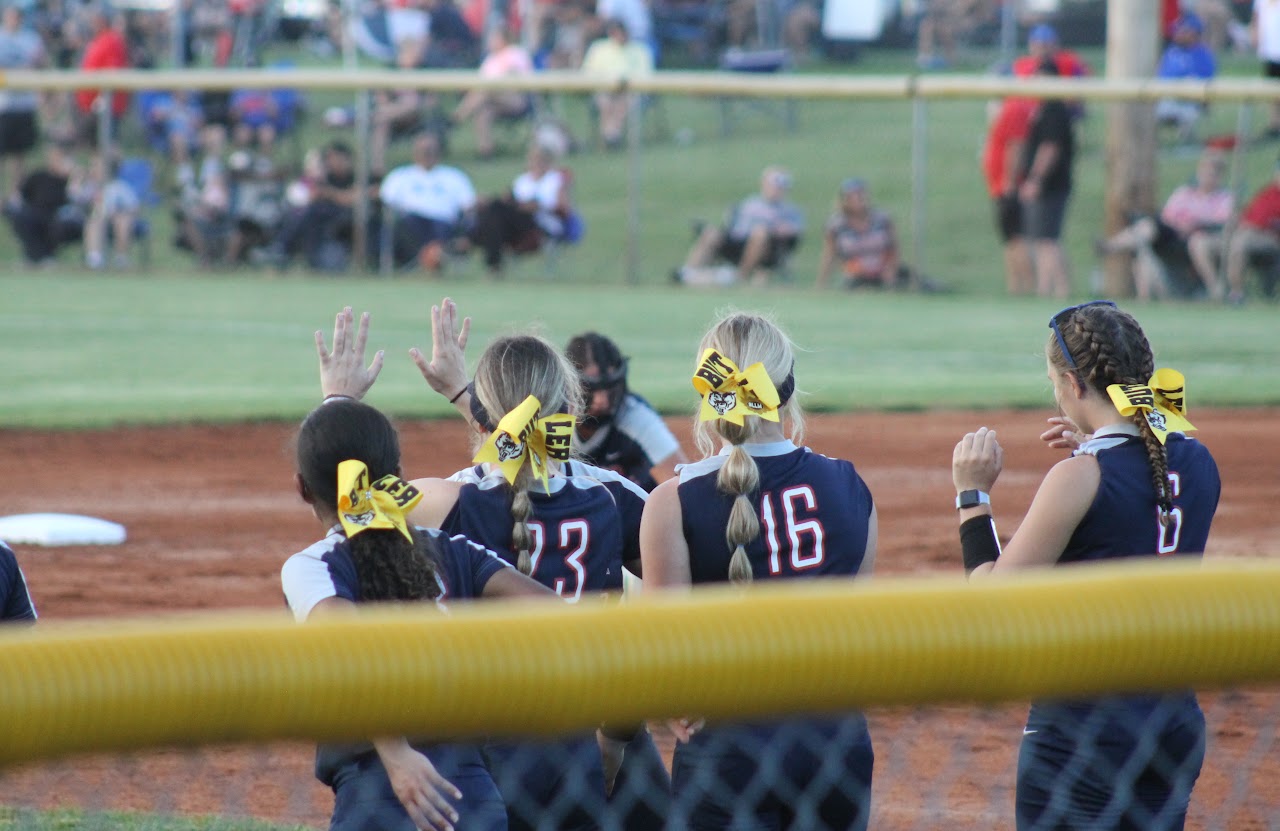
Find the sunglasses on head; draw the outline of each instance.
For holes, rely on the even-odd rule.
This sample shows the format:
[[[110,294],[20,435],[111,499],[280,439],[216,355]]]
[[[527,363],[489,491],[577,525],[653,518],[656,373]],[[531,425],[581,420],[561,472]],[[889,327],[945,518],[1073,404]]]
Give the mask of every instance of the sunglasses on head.
[[[1053,332],[1064,357],[1072,370],[1078,369],[1077,365],[1066,344],[1060,327],[1060,323],[1076,312],[1082,309],[1095,306],[1105,306],[1116,308],[1118,304],[1109,300],[1095,300],[1063,309],[1051,317],[1049,327]]]

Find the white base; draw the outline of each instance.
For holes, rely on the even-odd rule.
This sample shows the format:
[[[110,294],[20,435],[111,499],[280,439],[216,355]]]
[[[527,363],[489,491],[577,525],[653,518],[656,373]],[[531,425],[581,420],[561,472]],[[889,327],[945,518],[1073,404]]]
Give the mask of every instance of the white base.
[[[0,540],[12,544],[23,544],[49,546],[92,545],[112,545],[122,543],[126,538],[125,526],[102,519],[80,515],[49,513],[38,513],[0,517]]]

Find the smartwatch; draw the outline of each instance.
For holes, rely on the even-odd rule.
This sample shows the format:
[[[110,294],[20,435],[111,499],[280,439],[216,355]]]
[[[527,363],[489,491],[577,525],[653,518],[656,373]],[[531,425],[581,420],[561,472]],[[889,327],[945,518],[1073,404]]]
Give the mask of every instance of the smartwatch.
[[[963,490],[958,493],[956,500],[956,508],[957,510],[977,507],[981,505],[991,505],[990,494],[980,490]]]

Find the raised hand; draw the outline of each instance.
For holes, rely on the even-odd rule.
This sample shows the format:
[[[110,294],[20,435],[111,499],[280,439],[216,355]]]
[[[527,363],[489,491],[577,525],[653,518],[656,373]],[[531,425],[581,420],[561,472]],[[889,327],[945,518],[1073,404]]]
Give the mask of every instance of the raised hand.
[[[338,395],[345,396],[358,400],[370,389],[382,368],[384,352],[378,351],[367,368],[363,362],[368,334],[369,313],[362,313],[358,325],[354,324],[352,307],[346,307],[336,315],[332,351],[326,347],[323,332],[316,330],[315,341],[320,363],[320,376],[323,397]]]
[[[410,355],[431,388],[447,398],[453,399],[469,385],[466,372],[465,349],[468,341],[471,323],[471,318],[464,318],[459,327],[457,305],[446,296],[439,306],[433,306],[431,312],[432,336],[432,354],[429,362],[418,348],[410,349]]]
[[[1002,469],[1003,451],[996,438],[996,431],[981,426],[977,431],[965,435],[957,444],[953,452],[953,481],[957,491],[976,489],[985,492],[990,492]]]
[[[1093,437],[1089,434],[1081,433],[1077,425],[1068,416],[1055,416],[1047,419],[1050,427],[1039,436],[1051,448],[1074,450]]]
[[[416,827],[422,831],[453,831],[453,825],[460,817],[450,801],[461,799],[461,792],[438,772],[427,756],[413,749],[404,739],[375,742],[375,746],[387,772],[394,792]]]

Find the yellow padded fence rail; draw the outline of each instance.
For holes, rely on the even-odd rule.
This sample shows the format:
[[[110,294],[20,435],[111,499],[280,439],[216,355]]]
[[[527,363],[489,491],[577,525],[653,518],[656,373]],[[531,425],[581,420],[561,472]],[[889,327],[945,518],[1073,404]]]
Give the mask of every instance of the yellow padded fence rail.
[[[515,89],[529,91],[579,93],[627,88],[646,94],[664,93],[701,96],[774,97],[817,99],[979,99],[1016,94],[1025,97],[1066,97],[1100,101],[1155,100],[1172,97],[1203,101],[1280,101],[1280,83],[1262,78],[1221,77],[1210,80],[1187,80],[1078,78],[1016,79],[986,75],[819,75],[662,71],[639,77],[593,75],[569,71],[540,72],[529,76],[493,78],[480,76],[474,71],[444,70],[412,71],[332,68],[313,69],[121,70],[12,70],[0,72],[0,89],[59,91],[83,89],[142,90],[165,89],[219,90],[288,88],[356,91],[414,88],[426,91],[463,91],[473,89]]]
[[[1263,561],[1064,569],[968,585],[957,579],[878,579],[848,583],[824,582],[658,596],[623,605],[543,603],[479,604],[444,615],[430,607],[386,609],[297,625],[282,614],[48,624],[0,633],[0,764],[79,752],[286,738],[334,740],[393,734],[444,737],[561,732],[597,724],[683,714],[737,718],[897,704],[1023,700],[1038,697],[1280,681],[1280,563]]]

